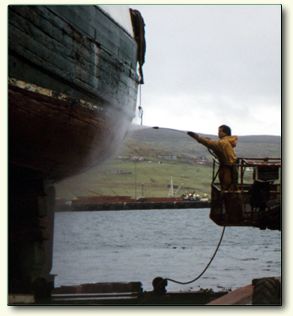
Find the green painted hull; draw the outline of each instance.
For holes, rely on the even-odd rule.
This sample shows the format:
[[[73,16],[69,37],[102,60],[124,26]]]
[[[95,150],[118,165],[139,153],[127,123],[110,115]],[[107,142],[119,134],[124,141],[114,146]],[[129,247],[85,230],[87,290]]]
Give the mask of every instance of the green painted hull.
[[[135,113],[138,79],[136,70],[137,60],[137,44],[128,32],[97,6],[9,6],[9,129],[10,161],[15,165],[32,169],[39,172],[46,178],[57,180],[73,175],[99,163],[108,157],[122,140]]]

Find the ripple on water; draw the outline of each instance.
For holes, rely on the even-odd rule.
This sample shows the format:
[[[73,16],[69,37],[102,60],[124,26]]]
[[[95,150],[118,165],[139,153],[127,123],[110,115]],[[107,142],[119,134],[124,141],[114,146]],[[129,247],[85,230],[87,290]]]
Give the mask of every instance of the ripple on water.
[[[160,275],[178,280],[189,281],[201,273],[208,263],[215,250],[223,229],[214,224],[209,218],[209,212],[205,210],[157,210],[108,212],[68,212],[56,213],[55,222],[53,265],[52,273],[57,275],[55,285],[74,284],[92,282],[119,282],[142,281],[144,290],[151,290],[153,277]],[[281,233],[277,231],[263,232],[257,229],[247,227],[243,228],[230,227],[226,229],[222,243],[216,256],[206,272],[193,286],[197,287],[217,289],[222,288],[233,288],[251,283],[253,278],[275,275],[281,275]],[[167,285],[169,291],[186,291],[187,287],[171,283]]]

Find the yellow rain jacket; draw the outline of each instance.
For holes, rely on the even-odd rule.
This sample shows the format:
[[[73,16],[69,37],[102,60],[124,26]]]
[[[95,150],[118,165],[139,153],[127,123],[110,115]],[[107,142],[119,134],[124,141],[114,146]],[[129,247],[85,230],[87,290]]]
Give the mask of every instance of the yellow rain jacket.
[[[235,148],[237,143],[238,137],[236,136],[225,136],[222,138],[218,140],[212,140],[208,138],[199,136],[197,140],[200,143],[211,149],[215,154],[218,157],[220,164],[227,165],[232,165],[236,163],[237,157],[234,150],[234,146]]]

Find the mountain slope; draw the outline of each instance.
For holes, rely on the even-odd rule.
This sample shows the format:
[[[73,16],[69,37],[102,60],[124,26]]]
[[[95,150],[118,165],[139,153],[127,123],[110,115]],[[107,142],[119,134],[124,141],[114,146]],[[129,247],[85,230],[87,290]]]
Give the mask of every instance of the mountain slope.
[[[113,159],[100,166],[93,168],[82,174],[63,181],[56,185],[57,197],[62,198],[72,198],[77,196],[96,195],[119,195],[136,197],[141,196],[167,196],[171,179],[172,179],[177,196],[185,192],[195,191],[200,194],[209,194],[212,169],[211,165],[212,157],[206,148],[189,137],[186,133],[167,129],[156,129],[145,127],[135,126],[129,132],[124,142],[118,149]],[[281,154],[281,138],[277,136],[241,136],[236,149],[238,157],[248,157],[252,158],[265,157],[278,158]],[[215,135],[202,135],[217,139]]]
[[[183,156],[189,156],[198,157],[203,156],[209,159],[210,155],[206,148],[188,136],[185,132],[168,129],[156,129],[136,126],[136,127],[129,131],[128,135],[120,151],[121,155],[131,155],[140,154],[152,157],[155,155],[161,154]],[[243,157],[247,156],[252,157],[280,157],[281,153],[281,137],[277,136],[261,135],[257,136],[240,136],[237,144],[236,151],[238,157]],[[213,139],[217,139],[217,136],[200,134],[202,136],[209,137]]]

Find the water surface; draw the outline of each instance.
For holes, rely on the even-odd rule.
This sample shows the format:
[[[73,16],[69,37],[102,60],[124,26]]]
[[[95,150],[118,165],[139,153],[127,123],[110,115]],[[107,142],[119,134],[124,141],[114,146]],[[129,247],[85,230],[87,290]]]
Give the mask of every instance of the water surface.
[[[148,291],[152,289],[151,282],[157,276],[175,279],[184,282],[193,279],[202,272],[214,253],[222,232],[222,227],[218,226],[209,219],[209,209],[190,209],[176,210],[164,210],[64,212],[55,214],[55,225],[53,267],[52,273],[57,275],[55,281],[55,286],[100,282],[120,282],[141,281],[144,289]],[[203,276],[196,282],[185,286],[169,282],[167,290],[172,291],[181,291],[197,290],[201,288],[211,288],[218,291],[223,288],[230,289],[249,284],[255,278],[281,275],[281,235],[280,231],[263,230],[247,227],[227,227],[222,243],[215,258]]]

